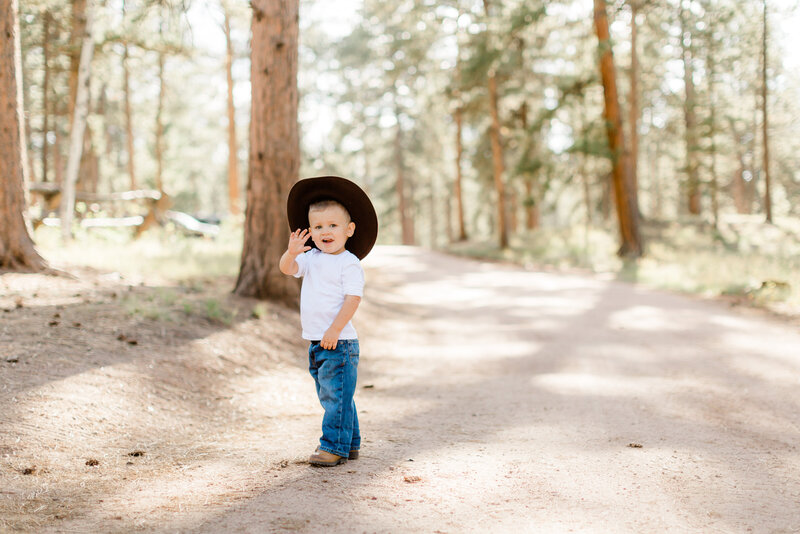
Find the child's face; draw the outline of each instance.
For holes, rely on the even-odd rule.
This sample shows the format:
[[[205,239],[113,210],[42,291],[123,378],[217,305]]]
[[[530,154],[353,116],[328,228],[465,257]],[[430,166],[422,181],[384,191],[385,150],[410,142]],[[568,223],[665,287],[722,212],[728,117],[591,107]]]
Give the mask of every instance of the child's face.
[[[320,210],[316,210],[309,212],[309,219],[311,238],[319,250],[325,253],[332,254],[338,254],[344,251],[347,239],[353,235],[355,230],[355,223],[351,221],[346,213],[341,207],[336,206],[332,206]]]

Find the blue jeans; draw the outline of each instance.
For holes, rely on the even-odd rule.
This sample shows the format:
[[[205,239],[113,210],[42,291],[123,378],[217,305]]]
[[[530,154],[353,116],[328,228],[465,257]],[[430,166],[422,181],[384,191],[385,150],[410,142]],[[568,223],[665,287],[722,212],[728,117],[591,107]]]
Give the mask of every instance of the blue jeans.
[[[318,341],[312,341],[309,347],[309,371],[314,379],[318,397],[324,412],[319,449],[346,458],[351,450],[359,450],[361,439],[356,408],[353,397],[355,392],[359,357],[359,341],[355,340],[339,340],[335,349],[331,350],[322,349]]]

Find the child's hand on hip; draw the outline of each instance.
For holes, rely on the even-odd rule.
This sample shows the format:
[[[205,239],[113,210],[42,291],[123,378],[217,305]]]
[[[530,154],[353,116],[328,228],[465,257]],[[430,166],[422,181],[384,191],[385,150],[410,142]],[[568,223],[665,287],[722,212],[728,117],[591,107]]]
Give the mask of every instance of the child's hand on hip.
[[[323,349],[330,350],[334,350],[338,343],[338,337],[341,332],[332,327],[327,330],[323,336],[322,340],[320,341],[320,345]]]
[[[305,245],[306,241],[311,237],[308,229],[303,229],[302,231],[298,229],[290,234],[288,247],[287,250],[291,255],[296,256],[310,250],[312,247]]]

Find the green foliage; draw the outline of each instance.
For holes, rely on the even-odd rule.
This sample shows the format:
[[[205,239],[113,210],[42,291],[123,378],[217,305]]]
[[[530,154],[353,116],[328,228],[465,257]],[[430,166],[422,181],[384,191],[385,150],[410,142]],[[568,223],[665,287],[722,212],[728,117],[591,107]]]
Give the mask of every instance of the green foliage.
[[[383,243],[399,241],[397,177],[402,171],[420,244],[442,246],[447,213],[453,215],[452,186],[455,173],[454,110],[463,109],[463,185],[468,233],[488,238],[494,233],[487,73],[496,71],[507,190],[520,207],[535,202],[546,228],[569,226],[585,219],[600,220],[609,210],[600,210],[609,164],[591,4],[513,0],[487,3],[459,0],[390,2],[365,0],[353,8],[353,16],[331,31],[325,17],[351,7],[319,0],[302,4],[299,78],[303,158],[301,175],[336,173],[351,177],[368,189],[380,213]],[[121,3],[95,3],[98,29],[92,88],[91,138],[100,193],[129,189],[122,55],[128,50],[135,162],[139,187],[154,187],[156,171],[155,127],[160,88],[158,56],[165,57],[163,108],[163,183],[177,210],[226,215],[227,135],[222,4],[147,0]],[[639,204],[644,217],[675,219],[685,211],[686,156],[682,44],[691,44],[698,132],[699,173],[705,213],[711,208],[711,180],[717,180],[721,213],[763,211],[763,179],[759,100],[760,3],[723,0],[640,2],[638,24],[639,82]],[[69,127],[68,108],[72,3],[65,0],[30,0],[21,3],[24,89],[32,178],[54,180],[57,163],[62,166]],[[800,192],[795,171],[800,165],[800,137],[794,135],[800,107],[800,74],[791,66],[782,24],[791,13],[776,5],[769,23],[770,128],[775,214],[796,215]],[[245,3],[225,0],[232,15],[240,169],[246,170],[249,111],[247,48],[250,11]],[[623,114],[630,105],[630,2],[618,1],[611,10],[611,37]],[[48,34],[49,87],[44,95],[44,21],[46,12],[52,16]],[[747,176],[747,198],[742,202],[734,188]],[[216,272],[231,269],[211,262],[207,265]],[[48,132],[44,131],[45,103],[49,112]],[[685,6],[684,27],[680,24],[679,7]],[[532,198],[527,198],[526,184],[533,184]]]

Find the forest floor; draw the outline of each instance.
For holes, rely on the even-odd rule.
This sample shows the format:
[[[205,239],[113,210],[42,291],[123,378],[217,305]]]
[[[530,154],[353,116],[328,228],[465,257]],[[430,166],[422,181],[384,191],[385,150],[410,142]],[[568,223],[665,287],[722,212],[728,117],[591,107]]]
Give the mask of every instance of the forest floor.
[[[230,295],[231,277],[215,277],[180,285],[126,278],[116,273],[62,264],[77,278],[5,273],[0,282],[0,532],[185,532],[200,533],[329,532],[723,532],[800,533],[800,321],[724,301],[676,295],[614,280],[614,276],[547,273],[501,263],[462,259],[414,248],[378,247],[366,260],[368,288],[356,321],[362,343],[357,400],[364,441],[361,458],[330,469],[310,467],[305,460],[315,447],[321,419],[295,311]]]

